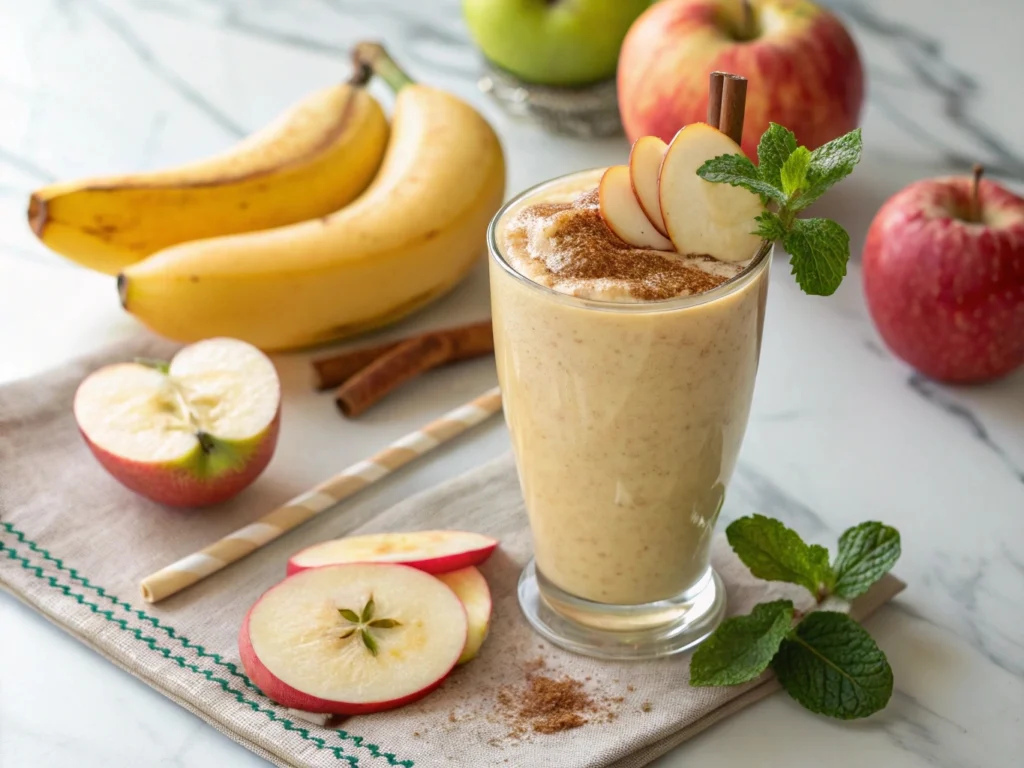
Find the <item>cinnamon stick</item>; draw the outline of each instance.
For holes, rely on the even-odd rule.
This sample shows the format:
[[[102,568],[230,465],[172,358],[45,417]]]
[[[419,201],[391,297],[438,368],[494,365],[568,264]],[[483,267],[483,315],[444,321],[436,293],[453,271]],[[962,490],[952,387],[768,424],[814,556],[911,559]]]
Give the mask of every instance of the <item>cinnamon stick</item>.
[[[715,71],[710,74],[709,83],[709,96],[707,114],[707,124],[714,127],[718,128],[720,123],[722,102],[723,89],[725,74],[719,71]]]
[[[320,359],[312,361],[315,377],[314,387],[319,391],[336,388],[374,361],[401,344],[400,340],[347,351],[335,356]]]
[[[725,74],[722,93],[720,117],[718,125],[719,130],[727,135],[737,143],[741,144],[743,128],[747,82],[746,78],[732,74]]]
[[[340,386],[335,394],[335,402],[342,413],[349,418],[359,415],[407,381],[450,360],[453,345],[450,337],[438,334],[425,334],[400,343],[391,350],[375,360]]]
[[[332,356],[313,361],[315,377],[315,388],[320,391],[336,388],[379,358],[393,350],[404,341],[430,336],[443,336],[449,339],[451,344],[450,358],[443,364],[456,362],[493,353],[492,323],[488,320],[462,326],[432,331],[409,338],[351,350]]]

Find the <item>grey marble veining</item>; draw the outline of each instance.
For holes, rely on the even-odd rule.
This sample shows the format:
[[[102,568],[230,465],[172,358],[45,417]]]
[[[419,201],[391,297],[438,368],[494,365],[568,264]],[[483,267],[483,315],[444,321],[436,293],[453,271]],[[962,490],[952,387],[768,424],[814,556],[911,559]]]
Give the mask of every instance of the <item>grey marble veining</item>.
[[[817,542],[832,547],[842,530],[865,519],[881,519],[901,529],[905,549],[896,570],[910,587],[869,625],[893,665],[897,690],[887,710],[863,722],[839,723],[812,716],[778,695],[722,723],[656,762],[656,766],[849,766],[999,768],[1020,765],[1024,739],[1024,371],[984,387],[946,387],[914,374],[885,348],[865,311],[858,260],[866,229],[881,202],[913,179],[966,171],[975,161],[1016,191],[1024,190],[1024,101],[1018,80],[1024,68],[1019,1],[831,0],[857,40],[868,74],[864,160],[852,178],[821,203],[816,214],[838,219],[850,232],[854,260],[838,294],[822,301],[798,293],[780,252],[773,273],[761,366],[750,424],[722,520],[759,512],[780,518]],[[0,0],[0,381],[28,375],[78,352],[135,332],[136,325],[119,311],[109,278],[81,271],[41,247],[24,226],[25,195],[34,187],[58,179],[171,165],[217,151],[263,125],[307,91],[348,74],[350,45],[360,39],[382,39],[415,77],[470,99],[495,124],[509,156],[509,194],[555,174],[622,161],[628,148],[623,138],[589,142],[551,135],[505,113],[478,90],[479,57],[467,37],[456,0]],[[62,634],[19,604],[0,595],[0,767],[171,765],[178,768],[264,763]],[[288,392],[290,421],[310,450],[343,464],[494,384],[493,366],[482,364],[440,372],[395,397],[347,436],[336,434],[332,404],[306,390],[306,356],[284,356],[278,361]],[[467,438],[379,491],[372,503],[391,503],[508,448],[498,426]],[[479,270],[452,296],[399,330],[478,319],[487,309],[486,275]]]

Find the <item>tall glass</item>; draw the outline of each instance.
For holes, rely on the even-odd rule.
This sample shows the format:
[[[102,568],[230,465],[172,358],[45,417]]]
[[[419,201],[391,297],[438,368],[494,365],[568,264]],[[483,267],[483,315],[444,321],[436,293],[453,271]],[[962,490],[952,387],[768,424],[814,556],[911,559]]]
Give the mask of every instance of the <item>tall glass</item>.
[[[489,229],[491,300],[499,381],[536,555],[520,577],[519,601],[533,627],[554,644],[584,654],[608,658],[651,658],[683,651],[704,639],[720,623],[725,607],[724,586],[709,564],[710,540],[746,428],[758,366],[771,252],[719,287],[699,295],[644,303],[622,303],[582,299],[552,290],[519,274],[505,257],[504,227],[521,208],[595,187],[603,168],[565,176],[525,191],[497,213]]]

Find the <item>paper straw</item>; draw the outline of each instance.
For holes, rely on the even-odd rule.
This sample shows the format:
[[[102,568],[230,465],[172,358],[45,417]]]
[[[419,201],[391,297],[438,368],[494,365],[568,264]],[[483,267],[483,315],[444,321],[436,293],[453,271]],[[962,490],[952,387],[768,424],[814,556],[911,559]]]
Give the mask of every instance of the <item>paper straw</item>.
[[[173,595],[246,556],[320,513],[485,420],[501,409],[501,393],[496,387],[420,429],[401,438],[370,458],[356,463],[252,523],[152,574],[141,581],[141,595],[147,602],[154,603]]]

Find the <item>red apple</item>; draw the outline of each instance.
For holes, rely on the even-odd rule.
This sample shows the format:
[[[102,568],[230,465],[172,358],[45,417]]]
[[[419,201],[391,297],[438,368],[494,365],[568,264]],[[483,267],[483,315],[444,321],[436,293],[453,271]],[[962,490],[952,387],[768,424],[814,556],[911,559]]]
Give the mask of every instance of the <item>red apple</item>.
[[[372,562],[405,564],[432,574],[443,573],[477,565],[486,560],[497,546],[498,540],[472,532],[452,530],[435,530],[398,533],[385,533],[354,536],[323,542],[302,550],[291,557],[286,570],[291,574],[310,568],[343,563],[359,563]]]
[[[874,217],[863,251],[863,280],[869,311],[884,341],[896,355],[927,376],[947,382],[980,382],[1000,377],[1024,364],[1024,199],[995,183],[984,179],[978,184],[976,207],[972,200],[974,184],[968,177],[923,180],[912,184],[889,199]]]
[[[673,250],[673,243],[658,231],[651,218],[645,213],[631,182],[630,168],[625,165],[610,166],[603,175],[598,187],[599,197],[599,210],[601,217],[612,232],[625,242],[636,247],[668,251]]]
[[[466,609],[468,625],[467,643],[457,663],[463,664],[476,657],[488,635],[492,610],[492,597],[486,580],[478,569],[472,566],[436,576],[454,591]]]
[[[265,593],[247,613],[239,633],[240,659],[249,678],[267,697],[285,707],[313,713],[364,714],[390,709],[415,701],[435,689],[454,668],[467,642],[466,609],[451,588],[436,578],[417,569],[395,564],[349,564],[307,570],[289,577]]]
[[[172,506],[199,507],[227,500],[251,484],[268,465],[276,445],[280,419],[281,388],[272,361],[252,345],[233,339],[217,338],[199,342],[180,350],[169,364],[132,362],[109,365],[90,374],[77,389],[73,408],[78,427],[92,453],[106,470],[130,489],[154,501]]]
[[[751,0],[749,23],[738,0],[663,0],[652,5],[632,26],[621,49],[618,71],[618,91],[622,121],[630,141],[649,134],[669,142],[680,128],[707,118],[709,74],[714,71],[725,71],[746,77],[749,82],[742,147],[747,156],[756,158],[756,144],[771,120],[793,130],[799,143],[813,149],[855,128],[858,124],[864,93],[862,65],[853,40],[836,17],[806,0]]]

